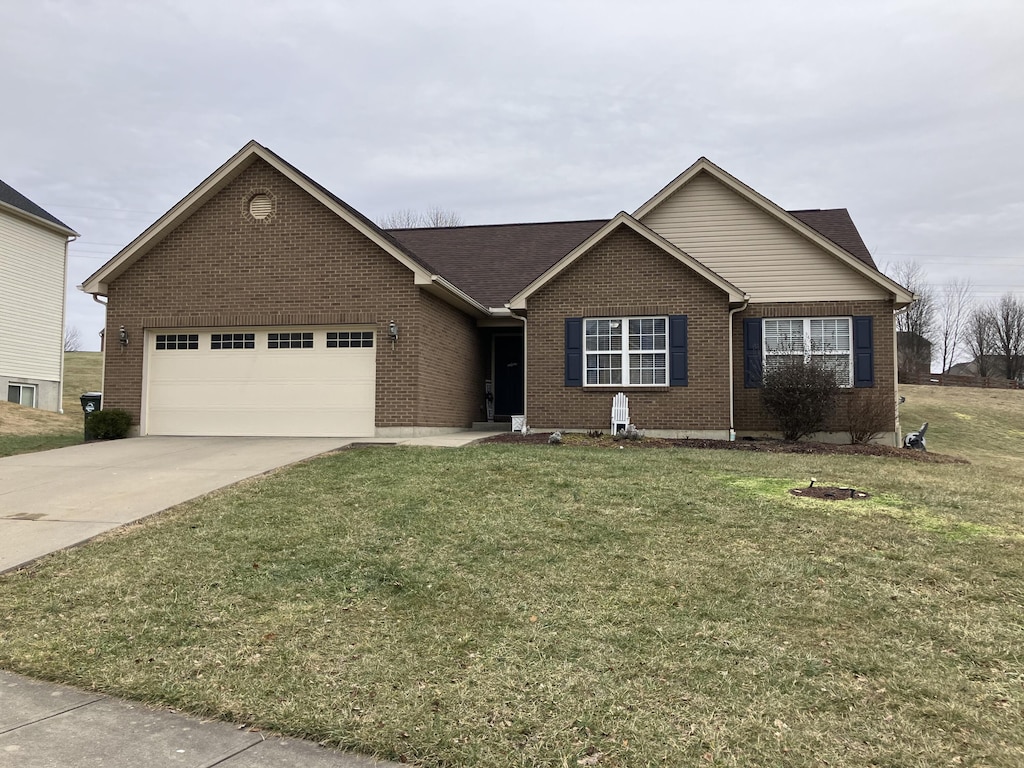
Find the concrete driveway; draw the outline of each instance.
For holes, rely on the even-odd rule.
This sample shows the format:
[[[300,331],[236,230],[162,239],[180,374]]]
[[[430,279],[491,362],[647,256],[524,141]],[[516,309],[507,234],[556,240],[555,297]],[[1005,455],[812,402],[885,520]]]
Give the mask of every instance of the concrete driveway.
[[[0,458],[0,572],[26,564],[42,555],[87,540],[95,535],[252,476],[342,447],[353,441],[342,438],[145,437],[121,440],[97,442],[67,448]]]

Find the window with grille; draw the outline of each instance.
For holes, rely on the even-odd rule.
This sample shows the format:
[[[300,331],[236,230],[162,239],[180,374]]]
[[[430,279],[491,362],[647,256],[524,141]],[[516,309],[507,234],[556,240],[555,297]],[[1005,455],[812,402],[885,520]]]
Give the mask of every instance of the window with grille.
[[[668,384],[668,337],[666,317],[642,317],[638,318],[584,318],[585,386],[613,385],[620,386],[656,386]]]
[[[213,333],[211,336],[211,344],[210,349],[215,350],[240,349],[254,349],[255,345],[255,333]]]
[[[198,334],[156,334],[156,350],[197,350],[199,347]]]
[[[764,345],[764,370],[766,375],[788,363],[814,361],[833,371],[840,386],[852,387],[853,363],[851,318],[786,318],[782,319],[767,319],[763,320]]]
[[[327,332],[326,337],[326,348],[369,348],[373,347],[373,331],[347,332],[338,331],[340,332]]]
[[[313,348],[313,332],[276,332],[268,334],[268,349],[288,349]]]

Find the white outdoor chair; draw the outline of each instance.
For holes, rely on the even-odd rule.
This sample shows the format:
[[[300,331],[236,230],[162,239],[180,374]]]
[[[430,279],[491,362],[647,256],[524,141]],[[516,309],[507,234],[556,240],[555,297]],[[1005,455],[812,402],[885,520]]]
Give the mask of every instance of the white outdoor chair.
[[[621,430],[625,430],[629,423],[628,399],[625,394],[620,392],[613,399],[611,414],[611,434],[615,435]]]

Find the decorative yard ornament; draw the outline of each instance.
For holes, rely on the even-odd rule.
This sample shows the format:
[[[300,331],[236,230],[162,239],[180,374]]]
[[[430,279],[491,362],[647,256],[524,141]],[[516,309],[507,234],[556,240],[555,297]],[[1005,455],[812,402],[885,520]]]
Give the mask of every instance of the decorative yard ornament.
[[[926,443],[925,436],[928,426],[926,421],[918,431],[909,433],[904,438],[903,447],[924,451],[926,452]]]

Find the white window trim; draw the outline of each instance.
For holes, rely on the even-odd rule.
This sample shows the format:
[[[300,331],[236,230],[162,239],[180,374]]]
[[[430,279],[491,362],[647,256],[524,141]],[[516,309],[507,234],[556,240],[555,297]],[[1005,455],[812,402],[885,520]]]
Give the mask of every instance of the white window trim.
[[[11,386],[19,388],[19,399],[16,404],[34,408],[37,407],[37,396],[38,394],[36,385],[17,382],[8,382],[8,399]],[[26,390],[32,392],[31,403],[26,405],[23,401]],[[9,400],[9,402],[14,402]]]
[[[668,387],[670,379],[669,365],[670,357],[669,320],[667,315],[645,315],[641,316],[605,317],[583,317],[582,333],[583,359],[583,387],[588,388],[621,388]],[[645,350],[632,350],[628,349],[629,339],[628,323],[632,320],[662,320],[665,325],[665,344],[664,348]],[[664,371],[666,380],[660,383],[630,383],[630,354],[661,354],[665,361]],[[619,321],[622,325],[622,331],[620,335],[622,347],[618,350],[595,350],[591,351],[587,349],[587,324],[595,321]],[[619,358],[622,383],[588,383],[588,358],[598,355],[617,355]]]
[[[848,361],[847,369],[849,373],[848,381],[838,383],[841,388],[853,388],[854,366],[853,316],[809,316],[807,317],[789,317],[765,318],[762,322],[762,357],[763,371],[768,372],[768,358],[774,355],[791,356],[794,352],[789,350],[770,351],[767,339],[767,326],[769,322],[780,321],[800,321],[803,325],[803,353],[805,362],[809,362],[813,356],[821,356],[846,357]],[[844,352],[817,351],[812,348],[811,333],[811,322],[819,320],[842,320],[847,323],[850,341],[848,350]]]

